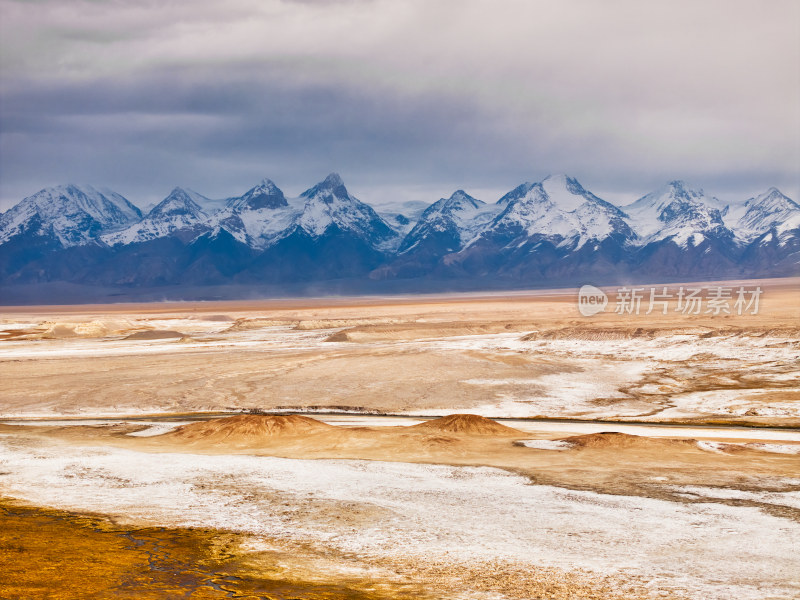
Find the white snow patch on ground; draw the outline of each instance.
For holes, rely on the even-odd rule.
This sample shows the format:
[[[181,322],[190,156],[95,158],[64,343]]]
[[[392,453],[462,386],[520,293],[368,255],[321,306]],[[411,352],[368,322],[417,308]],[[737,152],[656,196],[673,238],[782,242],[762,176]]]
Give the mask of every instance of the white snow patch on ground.
[[[680,487],[675,487],[676,491],[686,494],[712,499],[737,500],[743,500],[771,504],[793,508],[800,510],[800,491],[777,492],[761,491],[756,492],[734,489],[697,486],[684,486]]]
[[[51,426],[55,427],[76,426],[83,426],[104,427],[115,426],[125,424],[125,420],[111,421],[104,419],[78,419],[74,420],[66,419],[54,419],[52,420],[48,419],[46,420],[3,420],[1,424],[19,426]]]
[[[7,425],[21,426],[52,427],[87,426],[96,427],[108,427],[124,425],[131,425],[146,426],[146,428],[135,432],[128,433],[129,436],[144,437],[148,437],[162,434],[181,426],[195,421],[150,421],[128,420],[123,419],[117,420],[86,419],[62,420],[52,419],[43,420],[35,419],[30,420],[4,420],[0,423]]]
[[[333,350],[333,344],[322,344],[323,340],[339,329],[313,330],[298,331],[290,327],[277,326],[226,333],[221,339],[189,341],[180,341],[176,338],[155,340],[130,340],[109,338],[9,341],[0,343],[0,360],[33,358],[32,359],[69,357],[120,356],[207,351],[213,352],[223,349],[248,348],[262,351],[321,350]]]
[[[723,443],[719,442],[709,441],[701,441],[697,442],[698,449],[699,448],[706,451],[719,453],[723,453],[725,448],[728,444]]]
[[[95,511],[162,525],[217,527],[296,539],[312,539],[346,551],[369,556],[398,555],[457,561],[509,559],[570,569],[577,568],[645,577],[658,586],[687,591],[696,598],[706,600],[794,598],[800,594],[799,523],[767,514],[759,508],[708,503],[678,503],[638,497],[613,496],[530,484],[526,478],[497,469],[340,460],[299,460],[265,457],[141,453],[118,449],[80,448],[63,445],[31,447],[4,436],[0,441],[0,493],[33,503],[65,509]],[[370,510],[368,519],[356,527],[331,517],[337,511],[351,512],[354,505]]]
[[[752,443],[745,446],[758,450],[768,452],[786,454],[800,454],[800,445],[765,443]]]
[[[763,382],[786,385],[797,379],[799,385],[781,388],[788,392],[800,390],[800,367],[797,344],[783,337],[726,335],[703,338],[696,333],[651,338],[613,339],[523,339],[519,332],[416,340],[387,340],[355,344],[388,352],[414,349],[453,354],[476,351],[521,357],[531,361],[532,368],[539,362],[564,369],[559,373],[536,374],[533,368],[530,377],[467,379],[464,383],[485,390],[485,404],[465,408],[488,417],[577,416],[585,418],[629,417],[645,415],[660,420],[710,415],[800,418],[800,402],[780,398],[773,389],[731,389],[694,392],[680,383],[692,379],[694,365],[700,364],[724,371],[754,374]],[[191,339],[125,340],[122,335],[97,338],[0,341],[0,360],[153,355],[206,352],[213,354],[234,349],[264,352],[310,351],[322,354],[339,352],[345,346],[352,349],[354,342],[331,343],[324,340],[342,328],[300,330],[288,325],[229,331],[230,324],[196,318],[153,318],[136,320],[135,328],[175,329],[196,337]],[[416,414],[439,415],[454,411],[448,405]],[[663,380],[643,382],[644,376],[666,372]],[[670,375],[672,369],[687,371],[682,375]],[[2,326],[14,330],[13,322]],[[596,402],[613,398],[614,403]]]
[[[700,414],[724,414],[738,417],[754,409],[759,417],[800,417],[800,402],[775,402],[773,390],[747,389],[684,393],[664,394],[659,385],[651,384],[640,390],[635,385],[644,374],[675,366],[681,367],[698,360],[707,365],[727,366],[734,371],[741,368],[756,369],[761,379],[775,382],[800,381],[800,364],[797,359],[797,349],[783,338],[730,335],[702,338],[695,334],[680,334],[653,338],[609,339],[542,339],[522,340],[520,334],[500,334],[465,336],[436,340],[413,342],[433,349],[514,353],[532,359],[557,360],[565,365],[565,372],[522,379],[470,379],[467,384],[486,386],[488,395],[494,395],[496,399],[472,410],[488,417],[504,417],[580,415],[584,417],[625,416],[639,415],[653,409],[626,397],[622,390],[630,387],[641,393],[663,394],[663,399],[676,405],[659,413],[656,418],[683,418]],[[596,404],[594,399],[617,398],[621,400],[609,407]],[[528,394],[510,387],[530,386]],[[773,396],[760,400],[760,394]],[[440,410],[424,414],[441,414]]]
[[[6,332],[22,331],[34,328],[38,325],[38,323],[30,322],[18,322],[0,321],[0,332]]]
[[[557,450],[555,451],[566,450],[572,448],[574,444],[570,442],[562,440],[523,440],[518,442],[521,445],[530,448],[544,450]]]
[[[753,443],[728,443],[708,441],[698,441],[697,446],[701,449],[712,452],[723,453],[728,450],[734,450],[738,448],[744,448],[757,450],[767,452],[783,454],[800,454],[800,444]]]
[[[800,418],[800,402],[783,402],[770,399],[762,403],[758,400],[759,396],[775,397],[775,390],[712,390],[672,395],[669,399],[675,406],[660,413],[658,418],[681,418],[695,415],[699,413],[708,413],[720,415],[743,416],[747,414],[756,416],[771,417],[785,417]],[[800,392],[800,388],[783,388],[780,392]]]
[[[194,421],[183,421],[179,422],[164,422],[142,423],[140,424],[146,424],[150,426],[146,429],[141,430],[129,433],[126,435],[137,437],[150,437],[163,434],[173,430],[180,426],[192,423]]]
[[[140,321],[142,325],[155,329],[178,330],[185,333],[200,333],[215,334],[223,331],[229,328],[233,323],[229,321],[207,321],[201,318],[173,318],[171,319],[144,319]]]

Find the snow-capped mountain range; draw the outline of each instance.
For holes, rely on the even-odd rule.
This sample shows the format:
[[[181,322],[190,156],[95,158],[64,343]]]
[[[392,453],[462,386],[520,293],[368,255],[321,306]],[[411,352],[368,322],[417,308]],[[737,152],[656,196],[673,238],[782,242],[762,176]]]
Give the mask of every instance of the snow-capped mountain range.
[[[167,197],[155,206],[139,221],[124,229],[101,235],[98,239],[103,243],[110,245],[138,243],[186,231],[190,232],[205,228],[209,220],[209,215],[202,209],[201,204],[207,199],[196,193],[176,187]]]
[[[141,220],[143,215],[139,209],[122,196],[109,190],[98,190],[91,186],[62,185],[57,187],[44,189],[25,199],[0,216],[0,244],[7,242],[14,237],[23,233],[54,237],[62,246],[66,247],[88,243],[95,240],[105,231],[118,230]]]
[[[370,206],[350,195],[338,174],[331,174],[324,180],[295,198],[287,199],[282,191],[268,178],[241,196],[228,199],[226,206],[207,222],[210,228],[223,228],[239,241],[255,249],[263,249],[297,230],[301,230],[313,238],[321,236],[332,227],[359,237],[369,238],[379,247],[398,235]]]
[[[701,277],[795,275],[800,268],[800,206],[774,187],[756,197],[728,204],[676,180],[626,206],[617,207],[583,188],[577,180],[562,174],[519,185],[495,202],[485,203],[460,190],[410,214],[379,212],[350,194],[339,175],[332,174],[297,197],[289,197],[267,178],[241,195],[214,201],[193,191],[177,188],[145,214],[118,193],[86,186],[67,185],[41,190],[0,215],[0,281],[6,285],[56,280],[109,285],[150,285],[244,283],[351,279],[500,280],[518,284],[632,277]]]
[[[635,235],[626,221],[626,216],[621,210],[584,189],[575,179],[561,175],[547,178],[539,183],[525,183],[501,198],[498,204],[505,207],[498,217],[481,233],[481,237],[497,237],[510,240],[512,244],[520,244],[532,239],[549,239],[558,240],[558,245],[579,248],[588,242],[601,240],[611,236],[621,236],[627,239],[635,239]]]

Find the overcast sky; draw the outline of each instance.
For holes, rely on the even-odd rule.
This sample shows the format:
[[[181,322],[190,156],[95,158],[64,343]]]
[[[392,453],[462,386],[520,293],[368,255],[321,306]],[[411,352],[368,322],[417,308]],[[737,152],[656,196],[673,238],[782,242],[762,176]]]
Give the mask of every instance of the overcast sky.
[[[407,199],[433,201],[459,188],[489,202],[524,181],[537,181],[551,173],[568,173],[602,197],[615,202],[630,201],[677,177],[725,199],[747,197],[774,184],[798,201],[800,187],[800,3],[795,0],[745,1],[537,0],[253,0],[93,1],[0,0],[0,210],[46,186],[70,182],[108,186],[141,206],[161,199],[177,184],[214,198],[237,195],[268,176],[290,195],[297,195],[332,171],[340,172],[352,194],[374,204]]]

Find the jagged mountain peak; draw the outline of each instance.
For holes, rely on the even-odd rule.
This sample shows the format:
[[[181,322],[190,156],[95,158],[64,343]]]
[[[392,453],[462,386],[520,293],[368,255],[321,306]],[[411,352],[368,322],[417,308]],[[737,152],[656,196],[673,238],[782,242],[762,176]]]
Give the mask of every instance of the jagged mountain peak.
[[[800,207],[797,203],[788,197],[775,187],[771,187],[763,193],[755,197],[748,200],[746,204],[755,204],[764,206],[785,208],[786,207],[796,209]]]
[[[600,241],[610,237],[626,240],[636,238],[635,234],[624,220],[625,216],[619,209],[584,189],[577,180],[566,175],[551,175],[539,182],[522,184],[504,196],[498,203],[505,208],[474,241],[509,247],[519,247],[545,239],[556,245],[578,249],[591,240]]]
[[[265,177],[255,186],[246,192],[245,196],[252,196],[258,194],[274,195],[283,197],[284,195],[281,189],[270,179]]]
[[[671,189],[678,193],[686,193],[687,183],[683,180],[672,180],[666,183],[666,187]]]
[[[800,227],[800,206],[775,187],[771,187],[765,192],[753,198],[748,199],[744,204],[744,211],[735,223],[735,227],[740,233],[745,238],[765,233],[776,226],[780,230],[786,230]]]
[[[343,181],[340,175],[336,172],[332,172],[323,180],[322,184],[329,187],[336,187],[344,185]]]
[[[469,213],[469,219],[474,212],[486,206],[485,203],[471,196],[462,190],[457,190],[448,198],[441,198],[436,202],[431,205],[421,214],[418,225],[422,226],[426,223],[431,223],[438,220],[447,220],[449,224],[461,224],[464,219],[457,213]]]
[[[198,201],[207,200],[200,195],[180,187],[175,187],[170,194],[148,212],[146,218],[153,219],[163,219],[173,217],[171,216],[186,215],[207,216],[207,215]]]
[[[564,174],[549,175],[540,182],[530,186],[530,190],[540,190],[544,194],[537,194],[532,197],[540,201],[546,201],[551,203],[560,210],[570,212],[579,210],[585,203],[603,205],[604,209],[615,212],[615,207],[586,190],[577,179]]]
[[[526,205],[530,207],[537,205],[537,210],[545,210],[559,212],[574,212],[580,210],[593,210],[597,209],[608,212],[616,217],[625,216],[618,208],[588,191],[576,179],[563,174],[549,176],[538,182],[521,184],[503,196],[497,203],[509,205],[513,204]]]
[[[225,210],[219,214],[219,223],[239,240],[256,248],[268,248],[294,233],[303,233],[317,239],[332,227],[337,230],[349,232],[377,247],[397,235],[391,227],[381,219],[373,209],[349,194],[338,174],[333,173],[295,199],[287,200],[281,190],[270,180],[266,179],[241,197],[229,199]]]
[[[676,179],[667,182],[659,188],[647,195],[651,195],[666,197],[673,199],[692,199],[705,197],[704,191],[700,188],[696,189],[690,186],[686,181]]]
[[[366,240],[374,247],[381,246],[391,239],[397,238],[397,234],[377,213],[373,208],[350,195],[338,174],[332,172],[327,178],[300,195],[305,201],[302,211],[295,223],[312,237],[319,237],[332,227],[353,233]]]
[[[141,211],[122,196],[110,190],[103,188],[96,188],[90,184],[79,185],[70,183],[43,189],[20,202],[21,205],[34,205],[42,216],[49,215],[64,214],[64,211],[84,211],[102,223],[115,223],[121,221],[129,221],[141,218]]]
[[[685,245],[691,241],[695,245],[709,236],[718,239],[730,240],[734,234],[725,226],[719,200],[713,197],[706,196],[702,189],[691,189],[684,181],[673,180],[656,190],[621,208],[629,217],[634,228],[645,241],[652,242],[669,239],[680,245]]]
[[[398,251],[402,253],[424,251],[447,252],[459,250],[463,243],[474,237],[478,229],[489,221],[500,208],[497,204],[489,206],[460,189],[447,198],[442,198],[428,207],[421,215],[418,221],[403,240]]]
[[[226,201],[226,206],[236,211],[247,210],[276,209],[282,208],[289,205],[282,190],[270,179],[264,178],[257,185],[250,189],[241,196],[230,198]]]
[[[539,183],[544,187],[550,187],[551,189],[560,188],[568,189],[574,193],[581,193],[585,191],[578,181],[578,180],[563,173],[557,173],[555,174],[551,174],[546,177]]]
[[[539,183],[547,181],[551,182],[565,186],[571,178],[567,174],[563,173],[550,173]]]
[[[707,199],[702,189],[692,189],[683,180],[672,180],[656,190],[649,193],[623,208],[626,213],[637,212],[644,210],[654,210],[660,213],[670,204],[676,201],[695,203],[712,202],[714,199]]]
[[[200,231],[204,231],[208,228],[209,216],[202,208],[201,203],[208,200],[204,196],[180,187],[175,187],[168,196],[151,209],[142,220],[124,229],[106,234],[102,238],[103,242],[111,246],[145,242],[171,235],[186,235],[190,237]]]
[[[469,206],[473,208],[479,208],[485,205],[484,202],[473,197],[468,194],[463,190],[459,189],[454,192],[449,198],[445,200],[445,204],[452,206]]]
[[[555,174],[551,174],[544,178],[540,183],[542,186],[559,187],[568,189],[574,193],[583,193],[586,191],[576,178],[570,176],[564,173],[557,173]]]
[[[346,188],[340,175],[336,173],[330,173],[324,180],[301,194],[301,198],[312,199],[318,199],[329,204],[334,198],[343,199],[352,199]]]
[[[270,178],[264,177],[259,183],[257,187],[273,190],[278,189],[277,186]]]
[[[569,211],[577,209],[585,202],[597,202],[608,204],[584,188],[577,179],[565,174],[552,174],[537,182],[526,182],[514,188],[499,199],[497,204],[507,204],[511,202],[523,200],[527,202],[550,202],[560,209]]]
[[[86,185],[66,184],[43,189],[24,199],[0,216],[0,244],[23,232],[35,235],[53,237],[64,247],[84,244],[96,239],[104,233],[122,228],[141,219],[141,211],[122,196],[110,190]]]
[[[515,200],[525,197],[530,191],[532,187],[537,184],[525,182],[504,195],[496,203],[500,205],[505,205]]]
[[[217,283],[244,272],[241,281],[261,281],[273,276],[276,283],[313,272],[313,277],[427,277],[511,277],[515,281],[544,281],[549,277],[566,279],[591,272],[612,273],[666,274],[671,277],[731,273],[766,274],[796,271],[800,245],[800,206],[773,187],[752,198],[725,204],[680,180],[670,181],[625,208],[628,214],[588,191],[574,178],[562,174],[519,185],[489,206],[460,189],[432,204],[424,203],[394,231],[373,208],[350,194],[338,174],[332,173],[300,196],[287,199],[271,179],[264,179],[240,197],[230,199],[223,210],[203,212],[214,201],[178,186],[143,218],[138,210],[118,194],[93,187],[68,184],[40,191],[0,216],[0,270],[0,283],[51,277],[91,277],[83,262],[80,272],[60,252],[63,247],[86,245],[78,256],[97,257],[103,269],[103,281],[145,281],[181,282],[175,266],[200,258],[191,272],[202,278],[209,264]],[[139,266],[148,255],[153,258],[150,267]],[[401,242],[397,229],[408,234]]]

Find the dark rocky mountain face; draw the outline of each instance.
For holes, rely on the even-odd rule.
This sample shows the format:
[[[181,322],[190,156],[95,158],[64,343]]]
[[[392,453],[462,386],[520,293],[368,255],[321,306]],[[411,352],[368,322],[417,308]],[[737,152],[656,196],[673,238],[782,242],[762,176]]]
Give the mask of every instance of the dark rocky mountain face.
[[[737,266],[745,273],[761,273],[763,277],[800,276],[800,228],[790,229],[780,232],[778,227],[773,227],[750,242],[740,254]]]

